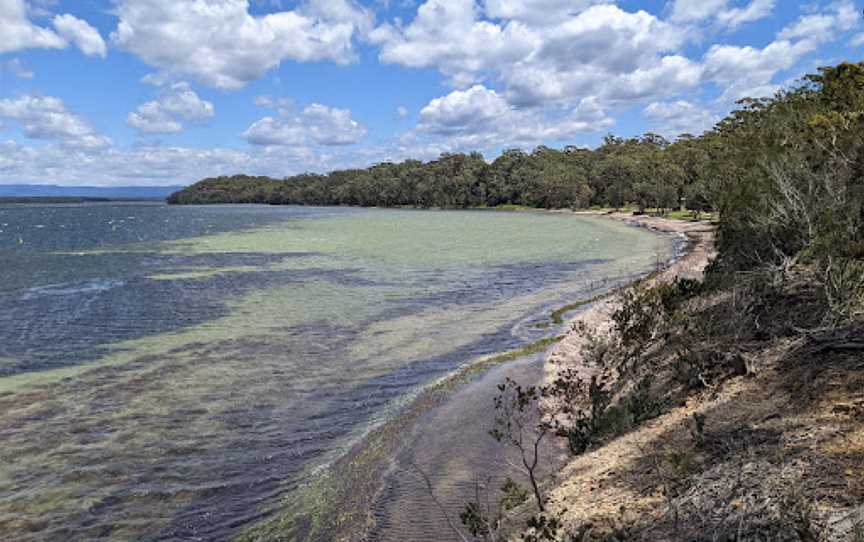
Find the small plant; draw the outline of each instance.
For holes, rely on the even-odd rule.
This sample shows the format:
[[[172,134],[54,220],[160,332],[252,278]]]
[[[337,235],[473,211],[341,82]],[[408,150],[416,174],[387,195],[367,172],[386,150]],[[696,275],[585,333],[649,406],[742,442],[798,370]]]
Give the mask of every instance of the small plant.
[[[491,527],[489,519],[482,509],[479,502],[472,502],[467,504],[465,509],[459,516],[462,523],[474,538],[489,539],[493,531]]]
[[[524,388],[508,377],[498,388],[500,393],[494,400],[494,407],[498,415],[494,419],[495,426],[489,433],[497,441],[511,445],[519,451],[522,463],[530,482],[538,509],[544,512],[544,502],[539,489],[536,470],[539,462],[539,453],[541,442],[551,429],[551,424],[542,420],[537,421],[536,405],[541,393],[535,386]]]
[[[540,514],[529,519],[527,525],[530,530],[522,535],[522,540],[526,542],[557,542],[559,539],[559,534],[562,529],[562,525],[560,519],[556,517]]]
[[[819,529],[816,524],[813,506],[805,497],[801,487],[793,489],[781,500],[779,508],[781,527],[784,532],[790,534],[794,533],[801,542],[819,542],[821,538]]]
[[[660,406],[656,400],[652,397],[651,389],[654,379],[652,375],[648,375],[640,380],[627,400],[627,406],[632,418],[632,422],[636,424],[654,417],[659,414]]]
[[[475,500],[467,504],[458,518],[473,538],[492,542],[501,539],[501,526],[506,513],[526,501],[529,497],[529,493],[508,477],[500,487],[502,495],[494,509],[490,503],[487,493],[489,485],[477,483],[475,491]]]
[[[509,511],[525,502],[530,496],[528,491],[527,491],[509,477],[505,479],[505,480],[501,488],[502,495],[501,502],[502,506],[505,511]]]
[[[602,424],[604,414],[610,402],[610,395],[595,375],[587,385],[575,369],[567,369],[559,374],[552,384],[542,389],[543,396],[551,399],[556,408],[551,418],[551,425],[556,435],[567,438],[569,450],[575,455],[583,453],[593,444]],[[589,405],[583,406],[586,390]]]

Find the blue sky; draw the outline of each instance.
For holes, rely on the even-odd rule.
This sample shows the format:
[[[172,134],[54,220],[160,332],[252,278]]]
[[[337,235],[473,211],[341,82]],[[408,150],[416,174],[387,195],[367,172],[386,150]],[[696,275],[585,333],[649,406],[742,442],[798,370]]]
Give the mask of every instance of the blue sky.
[[[607,132],[627,136],[653,131],[672,137],[683,132],[700,133],[726,114],[742,96],[767,96],[821,65],[863,60],[864,30],[861,6],[852,0],[646,0],[219,0],[0,0],[0,184],[175,185],[218,174],[246,173],[282,176],[412,158],[431,159],[443,152],[480,150],[490,160],[504,148],[566,145],[595,146]]]

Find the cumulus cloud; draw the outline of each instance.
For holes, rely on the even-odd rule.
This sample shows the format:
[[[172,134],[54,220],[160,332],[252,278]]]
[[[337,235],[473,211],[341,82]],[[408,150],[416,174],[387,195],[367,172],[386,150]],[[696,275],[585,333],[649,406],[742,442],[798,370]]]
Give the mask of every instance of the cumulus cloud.
[[[273,146],[296,147],[312,144],[327,146],[343,146],[357,143],[367,134],[367,128],[351,118],[351,110],[332,108],[316,103],[308,106],[298,113],[294,113],[291,109],[281,109],[277,117],[267,116],[254,123],[240,135],[251,144],[261,146]]]
[[[759,20],[768,16],[772,13],[777,0],[751,0],[743,6],[736,6],[729,0],[675,0],[672,9],[671,20],[688,23],[706,21],[715,21],[723,26],[734,28],[743,24]]]
[[[762,97],[771,95],[780,88],[775,79],[779,72],[793,68],[808,54],[817,49],[820,45],[834,40],[844,33],[854,29],[858,24],[858,14],[852,2],[843,1],[830,3],[823,11],[803,16],[779,32],[776,40],[763,48],[756,48],[748,46],[714,45],[707,51],[703,60],[705,79],[714,82],[725,90],[721,99],[730,102],[745,97]]]
[[[98,31],[86,22],[69,14],[54,16],[52,22],[58,34],[70,42],[76,44],[83,53],[89,55],[99,56],[104,58],[107,54],[107,46]]]
[[[25,135],[30,138],[57,142],[70,147],[97,148],[106,147],[112,143],[110,139],[104,136],[98,135],[89,123],[79,116],[67,110],[63,101],[58,98],[26,95],[16,99],[0,99],[0,117],[19,122]]]
[[[810,42],[815,45],[831,41],[841,32],[846,32],[856,27],[860,17],[859,12],[853,3],[846,1],[831,4],[827,11],[802,17],[792,24],[781,31],[778,38],[788,40],[799,40]]]
[[[434,99],[420,111],[421,128],[427,131],[438,134],[473,133],[484,130],[497,121],[512,114],[513,110],[506,100],[495,91],[479,85],[464,91],[455,91],[446,96]]]
[[[675,21],[689,22],[692,21],[700,21],[711,17],[727,6],[729,0],[675,0],[672,6],[672,10],[671,19]]]
[[[0,4],[0,54],[23,49],[34,48],[63,49],[71,42],[77,45],[85,54],[92,55],[105,56],[106,49],[105,44],[97,30],[86,22],[68,14],[56,16],[52,21],[56,32],[33,24],[29,17],[25,0],[3,0]]]
[[[734,28],[743,24],[756,21],[764,18],[768,16],[772,13],[777,0],[752,0],[750,3],[743,7],[723,10],[717,13],[717,20],[723,25]]]
[[[212,103],[201,99],[186,82],[179,82],[168,86],[156,100],[146,102],[137,107],[136,111],[129,113],[126,123],[144,133],[174,133],[182,131],[184,127],[181,121],[202,122],[213,117],[215,110]]]
[[[747,46],[716,45],[711,47],[706,54],[704,59],[706,79],[716,83],[725,89],[723,100],[734,101],[744,97],[760,97],[772,94],[779,88],[772,82],[777,73],[795,65],[802,56],[813,49],[807,42],[792,43],[784,40],[776,41],[761,49]]]
[[[645,107],[644,112],[645,116],[656,124],[655,130],[671,136],[687,133],[697,135],[712,128],[720,119],[718,115],[714,114],[702,105],[683,100],[667,102],[654,102]]]
[[[461,148],[485,148],[496,145],[517,145],[569,138],[584,132],[594,132],[608,128],[613,122],[593,99],[586,99],[573,109],[550,113],[520,110],[510,105],[502,95],[481,85],[476,85],[466,90],[456,90],[445,96],[434,99],[421,110],[418,132],[449,137]]]
[[[67,46],[67,42],[53,31],[36,26],[30,21],[27,12],[27,7],[24,0],[4,0],[0,5],[0,50],[0,54],[21,49],[32,48],[54,48],[59,49]]]
[[[611,73],[628,73],[645,66],[656,59],[656,55],[678,49],[684,41],[685,36],[678,29],[659,20],[655,16],[643,11],[630,13],[610,4],[591,8],[545,32],[542,47],[536,52],[536,56],[555,64],[560,70],[574,64],[601,66]]]
[[[409,25],[384,24],[371,33],[371,39],[381,45],[380,60],[410,67],[435,67],[448,76],[457,88],[467,88],[490,78],[503,84],[503,94],[510,103],[519,106],[557,105],[574,106],[585,98],[591,97],[612,102],[633,96],[664,96],[671,90],[680,91],[698,81],[698,67],[674,54],[687,39],[684,31],[644,11],[628,12],[608,2],[563,2],[555,0],[490,0],[485,3],[485,13],[503,19],[491,21],[482,19],[483,13],[472,0],[429,0],[418,9],[417,15]],[[559,13],[558,17],[547,15],[541,24],[524,14],[544,8]],[[673,66],[684,71],[675,75],[673,82],[684,85],[674,88],[662,80]],[[640,86],[637,93],[629,92],[634,82]]]
[[[502,26],[491,22],[478,20],[478,10],[473,0],[430,0],[420,6],[414,19],[408,26],[385,24],[371,32],[371,40],[381,45],[380,58],[383,62],[417,68],[426,67],[436,67],[449,76],[458,84],[466,84],[475,81],[474,74],[499,67],[526,57],[539,43],[528,27],[517,21],[511,21]]]
[[[311,0],[292,11],[281,11],[257,17],[250,14],[248,0],[192,0],[181,2],[174,0],[119,0],[116,10],[120,22],[110,38],[122,49],[138,56],[145,62],[166,72],[192,78],[211,86],[227,89],[237,89],[258,78],[285,60],[304,61],[331,61],[344,64],[354,60],[353,39],[356,34],[366,32],[372,25],[372,14],[350,0]]]
[[[485,14],[491,18],[521,20],[540,25],[553,24],[561,19],[573,16],[593,5],[602,4],[612,4],[615,0],[485,0],[484,5]]]

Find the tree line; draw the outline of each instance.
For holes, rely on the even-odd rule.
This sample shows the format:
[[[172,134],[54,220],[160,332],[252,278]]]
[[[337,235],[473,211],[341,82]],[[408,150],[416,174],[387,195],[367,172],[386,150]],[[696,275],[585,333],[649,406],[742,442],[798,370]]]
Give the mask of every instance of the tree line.
[[[381,163],[368,168],[334,171],[328,174],[303,174],[283,179],[237,175],[206,179],[169,196],[170,204],[242,203],[463,208],[511,205],[544,208],[622,207],[628,205],[661,211],[683,206],[692,211],[719,211],[719,264],[741,269],[769,266],[790,267],[802,261],[816,262],[824,277],[826,290],[837,303],[843,303],[849,290],[859,288],[858,263],[864,255],[864,189],[862,155],[864,132],[864,63],[843,63],[807,76],[796,86],[767,98],[742,100],[737,109],[700,137],[684,134],[672,142],[654,133],[632,138],[608,137],[594,150],[570,146],[558,150],[542,146],[530,153],[510,149],[488,164],[480,153],[447,154],[428,162],[413,160]]]
[[[516,149],[507,150],[489,164],[480,153],[449,153],[429,162],[413,160],[380,163],[368,168],[334,171],[328,174],[307,173],[280,179],[239,175],[208,178],[170,196],[169,202],[176,204],[249,203],[437,208],[466,208],[511,205],[539,208],[584,208],[592,206],[619,207],[630,203],[645,208],[674,209],[683,203],[693,210],[708,210],[713,206],[706,189],[707,157],[698,147],[699,139],[685,134],[672,144],[657,133],[629,139],[607,136],[599,148],[592,150],[570,146],[560,150],[542,146],[529,153]]]

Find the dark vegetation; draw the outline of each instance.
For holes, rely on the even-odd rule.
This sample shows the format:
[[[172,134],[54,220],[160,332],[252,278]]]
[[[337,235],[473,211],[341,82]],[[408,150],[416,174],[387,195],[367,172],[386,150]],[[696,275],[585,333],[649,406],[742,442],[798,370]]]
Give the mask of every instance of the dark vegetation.
[[[469,533],[480,540],[503,540],[500,509],[512,509],[513,495],[522,495],[523,540],[864,540],[864,488],[859,477],[864,455],[864,130],[864,64],[841,64],[807,77],[799,87],[762,100],[748,100],[707,134],[668,145],[651,137],[621,142],[610,140],[597,152],[569,151],[585,158],[584,177],[591,203],[618,206],[634,201],[644,207],[670,207],[682,195],[693,210],[718,209],[717,254],[701,281],[646,282],[621,293],[610,332],[574,327],[585,338],[582,357],[592,374],[562,367],[552,384],[525,388],[510,380],[502,384],[495,406],[499,416],[490,435],[520,451],[528,490],[507,485],[498,511],[470,502],[461,518]],[[671,427],[643,451],[638,465],[624,467],[608,483],[631,487],[638,495],[662,494],[663,503],[641,511],[627,502],[603,524],[572,521],[595,511],[550,512],[542,484],[535,481],[537,446],[554,436],[563,439],[576,457],[687,404],[698,404],[682,427]],[[540,407],[545,417],[525,424],[525,413]],[[722,391],[740,384],[740,396],[723,401]]]
[[[665,210],[677,209],[683,204],[695,214],[713,209],[718,203],[709,189],[709,157],[701,139],[685,135],[672,144],[655,133],[638,138],[624,139],[608,136],[596,151],[567,146],[563,151],[540,146],[530,154],[519,150],[508,150],[490,164],[479,153],[442,155],[439,159],[425,163],[416,160],[378,164],[367,169],[335,171],[326,175],[303,174],[281,180],[241,175],[206,179],[169,196],[169,204],[249,203],[439,208],[511,207],[554,208],[621,207],[629,203],[643,210],[647,208]]]

